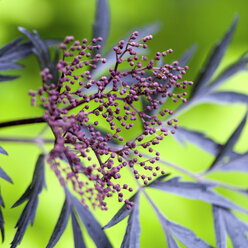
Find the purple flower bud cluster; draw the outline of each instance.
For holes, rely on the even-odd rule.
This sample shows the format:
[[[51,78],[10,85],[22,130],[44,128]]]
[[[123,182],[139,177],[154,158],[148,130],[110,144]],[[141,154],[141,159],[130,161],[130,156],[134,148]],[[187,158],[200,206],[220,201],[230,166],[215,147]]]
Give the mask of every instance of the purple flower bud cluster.
[[[134,191],[128,182],[120,185],[121,170],[127,166],[132,172],[135,179],[146,185],[155,177],[166,172],[156,165],[160,155],[154,148],[171,132],[173,134],[178,126],[176,117],[168,121],[169,130],[162,126],[162,118],[173,115],[173,111],[166,108],[162,109],[157,116],[150,115],[151,110],[157,109],[164,103],[155,96],[159,95],[163,98],[170,97],[175,102],[180,101],[185,102],[186,91],[179,94],[169,93],[172,87],[186,89],[188,85],[192,85],[191,81],[180,81],[188,68],[179,66],[177,61],[158,67],[157,61],[171,53],[172,49],[156,53],[154,58],[150,60],[145,56],[137,55],[137,47],[147,48],[146,42],[152,39],[151,34],[137,41],[138,32],[134,32],[126,43],[123,39],[113,49],[116,56],[116,61],[114,67],[109,68],[107,74],[97,78],[92,77],[92,72],[102,63],[106,63],[106,59],[97,53],[93,58],[92,51],[101,47],[95,43],[101,41],[101,37],[95,38],[88,42],[86,38],[81,41],[76,40],[71,35],[65,38],[64,43],[60,45],[64,56],[57,65],[57,69],[62,73],[59,82],[44,84],[51,80],[51,74],[47,68],[41,72],[43,86],[36,93],[32,91],[30,95],[34,98],[39,95],[43,106],[46,110],[44,117],[51,129],[55,138],[54,146],[48,157],[48,162],[63,185],[70,183],[75,191],[80,194],[82,203],[86,206],[89,201],[92,206],[107,210],[106,198],[117,194],[118,202],[125,202],[128,209],[134,204],[127,199],[128,192]],[[139,109],[141,97],[149,103],[144,111]],[[144,159],[143,154],[148,152],[152,155],[153,159]],[[139,134],[136,127],[140,122],[144,128]],[[127,138],[127,132],[133,136],[131,140]],[[129,68],[124,70],[120,68]]]

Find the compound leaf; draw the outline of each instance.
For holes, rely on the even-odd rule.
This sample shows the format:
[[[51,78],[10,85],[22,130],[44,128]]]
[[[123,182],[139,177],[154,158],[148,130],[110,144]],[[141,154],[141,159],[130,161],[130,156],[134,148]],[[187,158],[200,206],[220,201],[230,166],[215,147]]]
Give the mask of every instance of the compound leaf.
[[[198,237],[189,229],[176,223],[167,220],[167,225],[171,233],[187,247],[196,248],[210,248],[211,246],[204,241]]]
[[[4,170],[0,167],[0,177],[11,183],[13,183],[13,182],[10,177],[6,174]]]
[[[11,81],[16,79],[20,77],[18,76],[12,76],[4,75],[0,75],[0,82]]]
[[[173,136],[173,137],[183,145],[185,144],[185,141],[188,141],[194,144],[198,147],[202,149],[211,154],[216,155],[219,153],[221,146],[221,145],[217,143],[213,140],[207,137],[206,136],[204,133],[187,129],[187,128],[180,127],[179,130],[178,128]]]
[[[235,247],[244,248],[248,247],[248,237],[247,239],[248,231],[248,225],[245,223],[241,221],[232,213],[228,210],[224,210],[221,212],[223,212],[225,223],[228,234],[231,239],[234,248]]]
[[[165,229],[164,230],[166,237],[166,239],[168,247],[169,248],[180,248],[177,243],[176,241],[170,233],[170,232]]]
[[[127,209],[127,207],[125,203],[114,216],[103,228],[104,229],[109,228],[117,224],[125,218],[132,212],[132,207],[131,209]],[[135,203],[138,196],[138,195],[136,192],[129,200],[130,202],[134,202]]]
[[[149,187],[155,188],[164,191],[182,196],[190,199],[199,200],[220,206],[237,210],[241,212],[247,213],[248,211],[239,206],[220,195],[213,191],[212,189],[215,185],[211,184],[195,182],[180,182],[178,177],[176,177],[169,180],[161,182],[161,181],[156,183],[150,184]]]
[[[33,43],[31,42],[27,42],[21,43],[22,39],[24,38],[20,37],[5,45],[4,47],[0,48],[0,71],[4,71],[14,69],[18,69],[23,67],[23,66],[19,64],[15,64],[15,62],[24,58],[25,58],[33,53],[34,47]],[[18,76],[4,75],[0,75],[0,82],[15,80],[16,79],[20,77]],[[43,42],[43,47],[46,46],[50,46],[58,43],[60,41],[52,40],[48,40]],[[41,46],[37,42],[36,47],[37,47]]]
[[[1,63],[0,61],[0,71],[5,71],[14,69],[18,69],[23,68],[23,66],[19,64],[9,63]]]
[[[209,171],[213,170],[214,168],[218,166],[218,163],[222,162],[225,157],[231,155],[233,151],[233,147],[236,143],[239,138],[244,127],[246,122],[247,116],[247,112],[244,117],[238,126],[234,131],[230,137],[227,141],[221,148],[215,159],[211,165],[208,170]]]
[[[222,91],[220,92],[215,92],[208,94],[205,96],[204,96],[202,100],[205,102],[220,104],[233,103],[243,103],[248,104],[248,95],[247,95],[240,93],[229,91]]]
[[[0,153],[6,155],[8,155],[7,151],[1,146],[0,147]]]
[[[2,47],[1,49],[0,47],[0,57],[3,57],[3,55],[7,54],[16,49],[16,48],[23,39],[22,37],[18,37],[18,38]]]
[[[219,207],[215,205],[213,205],[212,208],[214,220],[214,225],[216,241],[216,247],[219,248],[226,248],[226,230],[225,223],[223,218],[222,209]]]
[[[36,213],[38,202],[38,196],[45,184],[44,179],[44,160],[45,156],[46,155],[42,154],[38,157],[33,175],[32,181],[31,183],[25,192],[19,199],[12,207],[16,207],[22,203],[26,200],[28,200],[28,201],[22,212],[20,217],[19,218],[15,227],[17,230],[13,240],[11,243],[11,248],[15,248],[21,241],[27,228],[29,223],[33,224]]]
[[[247,164],[248,158],[248,153],[244,153],[246,154],[241,154],[229,160],[228,162],[221,165],[216,168],[216,169],[224,171],[240,171],[248,173],[248,162]]]
[[[0,49],[0,63],[13,63],[28,56],[32,53],[32,44],[30,43],[24,43],[20,44],[23,38],[21,37],[20,37],[15,40],[9,43]]]
[[[90,236],[91,237],[98,248],[110,248],[112,247],[108,239],[97,220],[94,217],[91,212],[84,207],[77,198],[70,194],[71,202],[71,204],[73,208],[77,213],[81,220],[84,224]]]
[[[133,206],[132,207],[131,212],[129,216],[125,234],[121,245],[121,248],[124,248],[128,247],[133,248],[139,248],[140,246],[140,240],[139,240],[141,233],[140,221],[139,214],[139,193],[138,191],[136,198],[135,196],[135,201]]]
[[[246,248],[248,245],[248,237],[247,239],[248,231],[248,225],[242,221],[237,218],[230,210],[217,206],[213,206],[213,210],[214,216],[215,226],[216,242],[217,248],[225,248],[226,246],[226,234],[228,234],[232,242],[233,246],[233,247]]]
[[[67,199],[65,199],[61,212],[55,227],[47,245],[46,248],[51,248],[55,246],[58,241],[65,230],[66,226],[67,226],[70,213],[70,206]]]
[[[164,214],[159,210],[152,200],[151,200],[149,196],[148,199],[154,210],[162,226],[167,239],[167,244],[169,248],[175,248],[179,247],[176,242],[173,238],[172,235],[176,237],[182,243],[187,247],[194,248],[210,248],[212,247],[203,240],[197,237],[192,231],[185,227],[173,222],[166,218]]]
[[[236,15],[231,26],[220,42],[216,44],[204,66],[197,79],[195,82],[195,85],[192,91],[192,96],[197,94],[198,92],[203,91],[209,81],[218,67],[224,55],[233,35],[234,31],[235,30],[239,19],[237,15]]]
[[[74,248],[86,248],[86,246],[83,238],[81,229],[76,217],[73,210],[71,210],[72,227],[73,229],[74,244]]]
[[[42,70],[46,68],[48,68],[53,77],[53,83],[56,84],[58,80],[58,75],[59,77],[58,71],[56,68],[56,67],[51,60],[50,54],[49,51],[48,46],[45,41],[42,40],[37,31],[30,32],[30,31],[22,27],[19,27],[19,31],[26,35],[32,43],[33,44],[33,48],[32,51],[36,54],[40,64],[40,66]]]
[[[247,70],[247,65],[248,61],[247,52],[246,52],[234,63],[229,66],[213,81],[209,87],[209,89],[213,90],[214,89],[221,85],[224,82],[232,76],[241,71],[246,70]]]

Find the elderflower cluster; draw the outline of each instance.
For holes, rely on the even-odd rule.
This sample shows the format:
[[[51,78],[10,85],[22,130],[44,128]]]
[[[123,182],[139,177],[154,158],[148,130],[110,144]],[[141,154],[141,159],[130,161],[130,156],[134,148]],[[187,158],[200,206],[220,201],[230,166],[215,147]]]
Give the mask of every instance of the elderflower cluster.
[[[120,185],[117,180],[121,178],[122,168],[129,167],[135,178],[145,185],[158,175],[166,173],[155,163],[159,160],[160,153],[154,150],[154,146],[158,145],[171,131],[172,135],[178,127],[176,118],[171,118],[167,123],[171,130],[163,127],[161,119],[173,115],[173,111],[166,108],[152,116],[153,110],[159,109],[163,103],[163,98],[170,97],[175,103],[179,100],[185,102],[186,91],[179,94],[171,93],[171,89],[175,87],[185,89],[193,83],[189,81],[180,81],[188,68],[179,66],[177,61],[161,66],[157,66],[159,60],[174,51],[170,49],[162,52],[157,52],[154,58],[150,60],[145,56],[139,56],[136,52],[137,48],[147,48],[146,42],[152,39],[151,34],[137,41],[138,32],[134,32],[126,43],[123,39],[113,49],[116,56],[116,61],[114,67],[109,68],[108,72],[99,78],[94,78],[94,70],[107,60],[98,53],[92,53],[102,48],[98,43],[102,40],[101,36],[88,42],[85,38],[81,42],[70,36],[66,37],[64,41],[60,46],[63,52],[63,57],[56,66],[60,72],[61,76],[58,82],[53,82],[51,73],[47,67],[40,73],[44,84],[36,93],[32,92],[33,99],[38,95],[45,110],[44,118],[50,127],[55,138],[54,146],[48,157],[48,162],[63,185],[71,183],[75,192],[80,194],[82,203],[86,206],[90,201],[93,207],[99,206],[102,210],[107,210],[106,197],[110,197],[116,194],[119,202],[125,202],[128,209],[134,204],[124,197],[126,191],[132,192],[133,188],[127,183]],[[147,103],[144,110],[140,110],[140,104],[141,100]],[[146,159],[143,155],[147,150],[153,159]],[[142,133],[137,132],[140,122],[143,127]],[[67,163],[63,166],[61,160]],[[125,138],[129,136],[133,138]]]

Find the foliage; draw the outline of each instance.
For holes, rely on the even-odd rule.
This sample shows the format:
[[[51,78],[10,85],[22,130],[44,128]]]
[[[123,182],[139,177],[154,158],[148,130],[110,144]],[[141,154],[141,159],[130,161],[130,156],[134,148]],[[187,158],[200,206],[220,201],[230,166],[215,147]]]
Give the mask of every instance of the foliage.
[[[107,0],[98,0],[93,31],[93,39],[89,45],[85,38],[81,43],[69,35],[60,46],[63,51],[63,57],[60,61],[57,56],[52,62],[49,47],[58,41],[44,41],[36,31],[32,32],[24,28],[18,28],[30,41],[21,43],[22,37],[0,48],[0,71],[23,68],[17,61],[34,53],[37,57],[41,68],[42,86],[38,91],[30,91],[33,105],[40,99],[40,104],[45,110],[43,116],[0,123],[0,128],[26,124],[45,123],[53,131],[54,139],[48,140],[44,138],[41,145],[42,152],[37,160],[31,183],[23,194],[12,207],[27,202],[16,224],[16,233],[11,244],[12,248],[19,246],[29,224],[33,225],[38,205],[38,198],[45,184],[44,168],[46,160],[58,178],[65,193],[65,200],[47,247],[54,247],[63,233],[71,216],[75,247],[86,247],[80,224],[84,225],[89,235],[97,247],[113,247],[104,231],[128,217],[127,227],[120,247],[140,247],[141,226],[139,217],[140,209],[140,195],[143,194],[148,200],[156,214],[164,231],[169,248],[180,247],[182,243],[185,247],[226,247],[228,234],[234,247],[248,247],[248,225],[242,221],[234,214],[233,210],[247,214],[248,210],[216,192],[216,188],[221,187],[247,196],[247,189],[240,188],[209,179],[206,176],[215,171],[237,171],[248,172],[247,153],[239,154],[233,150],[246,124],[247,113],[227,141],[223,144],[219,144],[202,133],[177,126],[177,117],[194,106],[204,103],[224,104],[241,103],[248,104],[248,95],[230,91],[219,91],[219,87],[235,74],[246,69],[248,58],[245,54],[221,72],[217,77],[213,77],[228,47],[238,22],[237,16],[224,36],[214,47],[195,81],[180,81],[188,68],[186,64],[194,54],[195,46],[191,47],[178,61],[174,61],[171,65],[165,64],[164,59],[172,50],[157,52],[154,58],[150,60],[145,56],[140,55],[142,48],[147,48],[147,42],[152,38],[151,34],[157,31],[158,25],[152,25],[141,30],[122,40],[102,58],[99,53],[102,49],[109,32],[109,6]],[[208,244],[191,230],[168,219],[151,199],[149,193],[153,189],[212,204],[216,244]],[[216,157],[208,168],[200,174],[189,171],[182,167],[160,158],[160,153],[153,148],[170,134],[183,145],[186,140]],[[103,228],[88,207],[99,207],[103,210],[107,210],[107,198],[117,193],[119,202],[124,202],[123,206]],[[123,167],[129,168],[138,184],[138,190],[128,199],[124,199],[124,192],[134,192],[128,181],[122,186],[113,182],[122,176],[120,172]],[[191,177],[193,181],[183,180],[160,169],[163,165],[182,172]],[[3,242],[4,238],[3,200],[0,193],[0,226]],[[182,99],[182,103],[174,112],[166,107]],[[15,80],[17,76],[0,75],[0,82]],[[44,154],[44,143],[52,143],[54,146],[48,154]],[[11,179],[0,167],[0,178],[12,183]],[[190,85],[192,89],[190,95],[186,101],[184,91]],[[0,155],[8,155],[4,148],[0,145]],[[106,119],[103,125],[99,125],[100,115]],[[143,125],[141,131],[132,127],[139,124]],[[98,165],[91,162],[93,153]],[[79,71],[83,82],[74,72]],[[121,117],[113,121],[115,114]],[[67,113],[73,109],[72,115]],[[133,131],[130,138],[129,130]],[[33,143],[39,142],[33,138]],[[80,195],[80,200],[75,196]]]

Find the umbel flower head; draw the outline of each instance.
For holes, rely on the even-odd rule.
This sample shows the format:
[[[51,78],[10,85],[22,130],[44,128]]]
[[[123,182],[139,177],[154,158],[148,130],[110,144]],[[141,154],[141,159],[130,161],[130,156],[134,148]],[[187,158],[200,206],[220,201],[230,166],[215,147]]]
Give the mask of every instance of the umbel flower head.
[[[57,69],[62,73],[59,82],[54,82],[48,68],[44,69],[41,73],[43,85],[37,93],[31,92],[34,104],[35,95],[39,95],[43,106],[46,110],[44,117],[51,129],[55,138],[54,146],[48,157],[48,162],[63,185],[71,183],[75,192],[80,194],[82,203],[86,206],[90,201],[93,207],[99,206],[102,210],[107,210],[106,198],[117,194],[119,202],[125,202],[128,209],[134,204],[124,197],[126,191],[132,192],[133,188],[127,183],[120,185],[117,180],[121,177],[121,170],[125,167],[129,167],[135,178],[145,185],[158,175],[166,173],[155,164],[159,159],[159,152],[155,151],[154,146],[158,145],[171,131],[172,135],[178,127],[176,118],[171,117],[167,123],[169,130],[162,126],[162,118],[173,115],[173,111],[165,108],[160,111],[152,111],[159,109],[163,103],[163,98],[169,97],[175,102],[179,101],[186,102],[186,92],[176,94],[170,92],[174,87],[186,89],[188,85],[193,85],[191,81],[180,81],[188,68],[179,67],[177,61],[161,66],[157,66],[160,59],[173,52],[172,49],[161,52],[157,52],[154,58],[149,61],[147,57],[137,55],[136,48],[147,48],[146,42],[152,39],[151,34],[137,41],[138,32],[134,32],[126,43],[123,39],[113,49],[116,55],[115,66],[110,68],[106,74],[97,79],[94,78],[94,70],[102,63],[106,63],[106,59],[96,52],[102,47],[98,44],[102,39],[101,37],[95,38],[89,42],[85,38],[81,42],[70,36],[66,37],[64,41],[60,46],[63,52],[63,57],[57,65]],[[153,159],[145,159],[141,151],[152,154]],[[139,110],[141,100],[146,102],[145,110]],[[137,126],[141,122],[143,126],[142,133],[137,133]],[[128,68],[126,71],[119,68]]]

